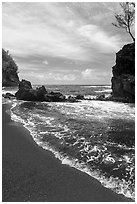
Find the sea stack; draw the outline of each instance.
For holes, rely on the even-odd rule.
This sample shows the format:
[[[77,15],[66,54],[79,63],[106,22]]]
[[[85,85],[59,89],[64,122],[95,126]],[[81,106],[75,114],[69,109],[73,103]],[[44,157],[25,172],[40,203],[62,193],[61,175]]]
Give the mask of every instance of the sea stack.
[[[112,84],[112,94],[113,98],[118,100],[121,101],[131,102],[135,102],[135,43],[131,43],[131,44],[124,45],[124,46],[120,51],[116,53],[116,62],[115,66],[112,67],[113,76],[111,80]]]
[[[6,52],[3,48],[2,51],[2,86],[5,87],[14,86],[18,86],[19,82],[18,71],[18,67],[13,59],[9,54],[7,50]]]

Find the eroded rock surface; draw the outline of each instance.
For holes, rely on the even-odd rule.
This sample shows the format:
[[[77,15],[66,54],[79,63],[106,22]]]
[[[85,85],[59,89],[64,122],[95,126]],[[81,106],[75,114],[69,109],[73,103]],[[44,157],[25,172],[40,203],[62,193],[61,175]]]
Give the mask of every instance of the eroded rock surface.
[[[111,82],[112,80],[112,95],[113,99],[120,100],[124,100],[128,102],[135,102],[135,43],[125,45],[117,54],[116,52],[116,65],[112,67],[113,76]]]

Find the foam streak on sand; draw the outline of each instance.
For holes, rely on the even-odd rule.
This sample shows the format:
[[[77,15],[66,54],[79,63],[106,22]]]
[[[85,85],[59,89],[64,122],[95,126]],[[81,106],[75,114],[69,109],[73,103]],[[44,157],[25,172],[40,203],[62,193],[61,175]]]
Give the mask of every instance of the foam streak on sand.
[[[14,121],[23,123],[24,127],[29,130],[35,142],[44,149],[50,151],[64,164],[78,169],[86,173],[100,181],[102,185],[115,191],[116,193],[125,195],[127,197],[134,199],[134,190],[130,186],[130,180],[121,179],[117,176],[113,177],[113,173],[108,177],[106,173],[102,173],[100,168],[104,168],[104,165],[116,171],[119,165],[130,164],[128,165],[131,179],[133,175],[132,162],[134,147],[128,147],[124,144],[117,144],[117,142],[108,140],[105,144],[106,136],[110,131],[109,129],[116,128],[119,125],[119,119],[126,119],[127,123],[127,129],[129,128],[128,124],[130,121],[134,121],[134,107],[125,104],[112,102],[96,102],[98,101],[75,103],[42,103],[20,102],[16,101],[11,108],[11,117]],[[118,156],[115,152],[119,148],[123,156]],[[118,125],[117,124],[113,127],[113,122],[111,127],[109,126],[112,119],[114,123],[118,120]],[[131,154],[127,154],[123,155],[125,151]]]

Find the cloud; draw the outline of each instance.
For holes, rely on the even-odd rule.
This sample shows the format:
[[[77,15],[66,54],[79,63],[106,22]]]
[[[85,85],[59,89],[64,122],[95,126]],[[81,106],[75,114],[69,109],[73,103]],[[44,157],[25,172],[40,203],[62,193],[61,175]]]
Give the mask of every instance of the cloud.
[[[73,74],[69,74],[55,73],[51,72],[46,75],[46,79],[48,79],[49,81],[49,79],[57,81],[65,81],[63,82],[70,81],[74,81],[76,78],[77,77]]]
[[[113,52],[117,50],[118,50],[119,46],[120,39],[117,35],[113,36],[111,36],[97,26],[96,25],[88,24],[90,25],[85,25],[79,28],[78,30],[81,35],[84,36],[88,43],[89,43],[97,49],[98,49],[98,52],[108,53]]]
[[[2,12],[3,18],[2,26],[3,38],[2,37],[3,48],[8,49],[17,62],[21,78],[29,76],[29,79],[35,79],[37,84],[38,80],[41,84],[45,79],[50,83],[54,80],[60,83],[66,81],[71,83],[72,82],[86,83],[86,79],[90,80],[94,78],[94,81],[98,81],[99,76],[104,73],[110,73],[113,61],[115,60],[115,53],[121,48],[123,38],[126,39],[126,34],[120,31],[115,30],[111,24],[112,13],[113,7],[116,8],[117,3],[91,3],[66,2],[62,3],[58,2],[14,2],[10,3],[8,2],[3,4],[3,8]],[[75,69],[78,70],[77,74],[71,71]],[[94,66],[94,70],[89,68]],[[109,80],[108,76],[106,75],[107,80]],[[62,71],[66,69],[66,73]],[[88,67],[84,70],[83,67]]]
[[[43,63],[44,64],[48,65],[49,64],[47,60],[44,60]]]
[[[106,81],[106,78],[111,77],[111,74],[103,70],[104,71],[96,69],[90,69],[88,68],[86,69],[82,71],[81,70],[81,75],[84,81],[85,81],[90,84],[90,83],[94,83],[92,82],[94,81],[98,82],[98,85],[102,80],[102,84],[103,83],[105,84],[109,82]]]
[[[28,74],[30,75],[28,76],[29,78],[32,77],[38,80],[42,80],[44,83],[44,81],[47,82],[52,81],[52,83],[60,82],[64,82],[63,83],[67,81],[69,82],[70,81],[74,81],[76,78],[75,74],[69,74],[69,73],[67,74],[61,73],[47,72],[43,73],[39,73],[32,71]],[[24,74],[25,78],[27,75],[25,72]]]
[[[81,72],[83,78],[84,77],[86,79],[88,79],[92,77],[94,70],[90,69],[85,69],[85,70]]]
[[[50,56],[54,57],[56,56],[74,60],[87,61],[87,60],[92,61],[94,60],[94,49],[99,50],[98,46],[100,46],[103,53],[103,45],[105,51],[112,49],[112,51],[117,49],[118,47],[119,40],[117,36],[112,37],[108,35],[97,26],[92,24],[90,25],[86,24],[85,19],[77,15],[76,9],[73,8],[73,16],[68,10],[65,4],[57,3],[5,3],[3,9],[3,46],[11,50],[13,54],[20,55],[36,54],[46,56]],[[87,41],[87,45],[85,42],[85,37]]]
[[[64,57],[70,59],[74,59],[87,60],[87,51],[80,43],[77,39],[78,39],[74,31],[75,29],[75,23],[73,19],[63,10],[66,8],[62,8],[61,4],[47,3],[49,4],[39,3],[41,4],[35,3],[31,4],[23,3],[18,4],[14,3],[6,4],[3,10],[3,17],[4,15],[3,22],[3,46],[8,48],[13,51],[14,54],[19,55],[24,54],[22,55],[27,55],[30,53],[43,55],[52,56]]]

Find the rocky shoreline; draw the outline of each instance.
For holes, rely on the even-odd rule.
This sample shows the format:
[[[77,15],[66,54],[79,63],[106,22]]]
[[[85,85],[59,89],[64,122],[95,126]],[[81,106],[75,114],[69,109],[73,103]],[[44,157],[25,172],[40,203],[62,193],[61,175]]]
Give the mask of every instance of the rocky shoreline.
[[[48,92],[45,87],[46,86],[37,87],[36,89],[32,88],[31,82],[28,81],[23,79],[19,84],[19,86],[18,91],[14,94],[12,94],[8,92],[2,95],[4,98],[13,99],[28,101],[32,101],[49,102],[68,102],[72,103],[74,102],[78,102],[82,100],[86,100],[109,101],[122,102],[126,103],[131,102],[127,99],[129,98],[117,97],[113,96],[113,94],[111,93],[106,95],[104,94],[99,95],[92,98],[88,98],[83,95],[70,96],[72,95],[67,96],[67,97],[60,92],[53,92],[55,91]]]
[[[112,93],[108,95],[102,94],[92,99],[86,99],[87,100],[91,100],[112,101],[128,103],[135,103],[135,43],[131,43],[131,44],[124,45],[122,49],[118,52],[116,54],[116,62],[115,66],[112,67],[113,76],[111,80],[112,86]],[[80,100],[85,100],[85,98],[83,95],[71,96],[67,97],[62,94],[63,93],[57,92],[48,92],[44,86],[39,87],[35,89],[32,88],[31,82],[30,82],[26,80],[19,81],[19,78],[17,74],[17,66],[14,61],[8,53],[4,50],[2,50],[2,60],[3,64],[2,69],[2,78],[3,80],[2,85],[7,87],[8,86],[17,86],[19,87],[18,91],[14,95],[10,93],[3,94],[3,97],[8,98],[15,98],[19,100],[31,101],[35,101],[58,102],[77,102]]]
[[[38,87],[35,89],[32,88],[31,82],[28,81],[23,79],[23,80],[19,82],[19,86],[18,90],[15,94],[15,95],[8,92],[5,94],[3,94],[3,97],[6,98],[12,99],[16,98],[18,100],[30,101],[51,102],[78,102],[78,100],[84,99],[84,96],[80,95],[75,96],[77,97],[69,96],[66,98],[62,93],[58,92],[52,92],[54,91],[48,92],[45,87],[45,86]]]
[[[3,97],[9,99],[14,99],[27,101],[31,101],[48,102],[68,102],[72,103],[81,101],[82,100],[86,100],[93,101],[91,100],[102,101],[113,101],[117,102],[130,103],[129,99],[128,98],[118,97],[113,96],[113,94],[112,93],[108,94],[101,94],[92,98],[88,98],[83,95],[79,94],[75,96],[70,96],[72,95],[66,96],[64,95],[60,92],[53,92],[55,91],[48,92],[45,87],[46,86],[37,87],[36,89],[32,88],[31,82],[28,81],[23,79],[19,84],[19,86],[18,91],[14,94],[13,94],[9,92],[2,94]]]

